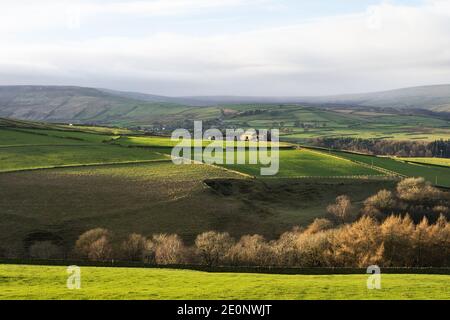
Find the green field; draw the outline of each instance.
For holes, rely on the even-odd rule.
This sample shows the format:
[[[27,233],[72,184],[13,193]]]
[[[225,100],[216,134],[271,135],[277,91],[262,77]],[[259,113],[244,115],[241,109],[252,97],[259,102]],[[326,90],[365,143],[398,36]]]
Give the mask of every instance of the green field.
[[[386,169],[408,177],[422,177],[434,184],[446,187],[450,187],[450,168],[441,167],[422,164],[408,163],[387,157],[381,157],[337,151],[322,151],[325,153],[329,152],[331,154],[347,159]]]
[[[128,162],[134,162],[158,160],[171,160],[166,156],[149,150],[103,145],[76,145],[72,146],[64,145],[59,146],[56,145],[52,146],[28,146],[0,148],[0,172],[4,172],[29,169],[47,168],[69,166],[101,164]]]
[[[116,268],[81,267],[81,290],[68,290],[66,284],[68,275],[65,267],[30,266],[18,265],[0,265],[0,300],[11,299],[178,299],[204,299],[255,300],[273,299],[278,300],[333,299],[359,299],[364,300],[379,299],[450,299],[448,287],[450,276],[444,275],[382,274],[382,290],[368,290],[366,285],[367,275],[283,275],[232,273],[208,273],[195,271],[160,269]]]
[[[225,167],[251,175],[267,178],[273,177],[277,178],[296,177],[329,177],[362,176],[373,176],[382,175],[382,173],[350,161],[307,149],[301,149],[299,150],[280,150],[279,154],[280,158],[279,171],[275,176],[261,176],[260,171],[260,167],[268,167],[265,165],[236,164],[230,165],[224,165]]]
[[[450,159],[446,158],[431,158],[419,157],[417,158],[411,157],[407,158],[397,158],[403,161],[410,162],[414,162],[426,164],[430,164],[434,165],[445,166],[450,167]]]

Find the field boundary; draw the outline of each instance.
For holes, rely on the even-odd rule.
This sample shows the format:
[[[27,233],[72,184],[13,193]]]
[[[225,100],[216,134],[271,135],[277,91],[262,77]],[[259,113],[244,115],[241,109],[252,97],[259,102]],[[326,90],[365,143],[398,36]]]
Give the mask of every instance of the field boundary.
[[[281,267],[233,266],[215,266],[193,265],[157,265],[138,262],[107,261],[101,262],[73,260],[47,260],[31,259],[27,260],[21,259],[0,259],[0,264],[9,265],[24,265],[47,266],[63,266],[76,265],[82,267],[104,267],[127,268],[162,269],[187,270],[214,273],[249,273],[272,274],[279,274],[294,275],[298,274],[313,275],[350,274],[367,274],[366,268],[332,267]],[[381,274],[431,274],[450,275],[450,267],[425,267],[405,268],[381,267]]]

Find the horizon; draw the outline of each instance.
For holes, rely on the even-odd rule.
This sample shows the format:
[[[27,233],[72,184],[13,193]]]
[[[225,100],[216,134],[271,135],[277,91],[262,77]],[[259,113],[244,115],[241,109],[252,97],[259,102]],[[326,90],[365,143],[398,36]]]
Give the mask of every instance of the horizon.
[[[144,92],[132,90],[124,90],[101,87],[93,87],[78,85],[73,85],[37,84],[5,84],[7,85],[0,84],[0,87],[52,87],[56,88],[58,87],[95,89],[120,92],[125,93],[143,94],[153,96],[158,96],[170,98],[221,98],[219,97],[228,98],[226,97],[233,98],[286,98],[290,99],[297,98],[322,98],[340,96],[362,95],[369,94],[373,94],[404,90],[419,88],[450,86],[450,83],[443,83],[439,84],[432,84],[415,86],[396,88],[375,91],[357,92],[344,92],[331,95],[298,96],[278,95],[280,96],[273,95],[269,96],[259,95],[226,95],[222,94],[212,95],[167,95],[151,92]]]
[[[0,56],[1,84],[70,85],[147,93],[168,96],[268,96],[275,97],[322,96],[374,92],[439,83],[450,83],[450,50],[448,40],[450,33],[450,4],[442,0],[363,0],[337,1],[331,4],[324,0],[314,2],[286,0],[281,1],[267,0],[156,0],[152,1],[122,0],[65,1],[47,0],[38,3],[28,0],[14,1],[8,0],[1,3],[0,36],[4,43]]]

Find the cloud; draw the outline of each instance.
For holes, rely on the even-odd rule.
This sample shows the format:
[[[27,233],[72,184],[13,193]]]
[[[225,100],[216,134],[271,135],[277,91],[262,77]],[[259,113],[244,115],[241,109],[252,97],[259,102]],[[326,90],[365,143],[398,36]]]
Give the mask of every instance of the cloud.
[[[0,50],[0,73],[8,75],[0,80],[4,84],[12,81],[27,82],[26,73],[33,82],[42,75],[39,81],[66,84],[91,85],[174,95],[215,94],[262,95],[310,95],[375,90],[413,85],[450,82],[450,7],[443,1],[429,1],[421,6],[399,6],[385,3],[369,7],[365,12],[316,19],[294,25],[225,34],[210,34],[195,36],[181,32],[160,33],[139,37],[106,37],[81,40],[36,43],[12,42]],[[148,12],[163,12],[171,6],[159,0],[152,4],[163,3],[156,7],[147,7]],[[223,1],[209,1],[202,2],[206,6],[223,5]],[[144,8],[135,7],[140,1],[128,7],[129,14]],[[123,13],[119,3],[106,9]],[[177,1],[188,7],[178,6],[185,11],[193,1]],[[234,6],[245,2],[235,0]]]

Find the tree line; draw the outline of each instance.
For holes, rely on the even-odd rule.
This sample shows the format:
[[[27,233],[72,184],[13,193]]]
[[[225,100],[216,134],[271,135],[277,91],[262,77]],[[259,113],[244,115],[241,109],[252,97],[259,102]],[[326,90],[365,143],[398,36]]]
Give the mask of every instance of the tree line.
[[[377,155],[388,155],[406,157],[437,157],[450,158],[450,140],[436,140],[432,142],[418,141],[406,141],[379,139],[365,139],[357,138],[344,137],[340,138],[316,138],[310,139],[310,143],[315,146],[343,150],[353,151]]]

